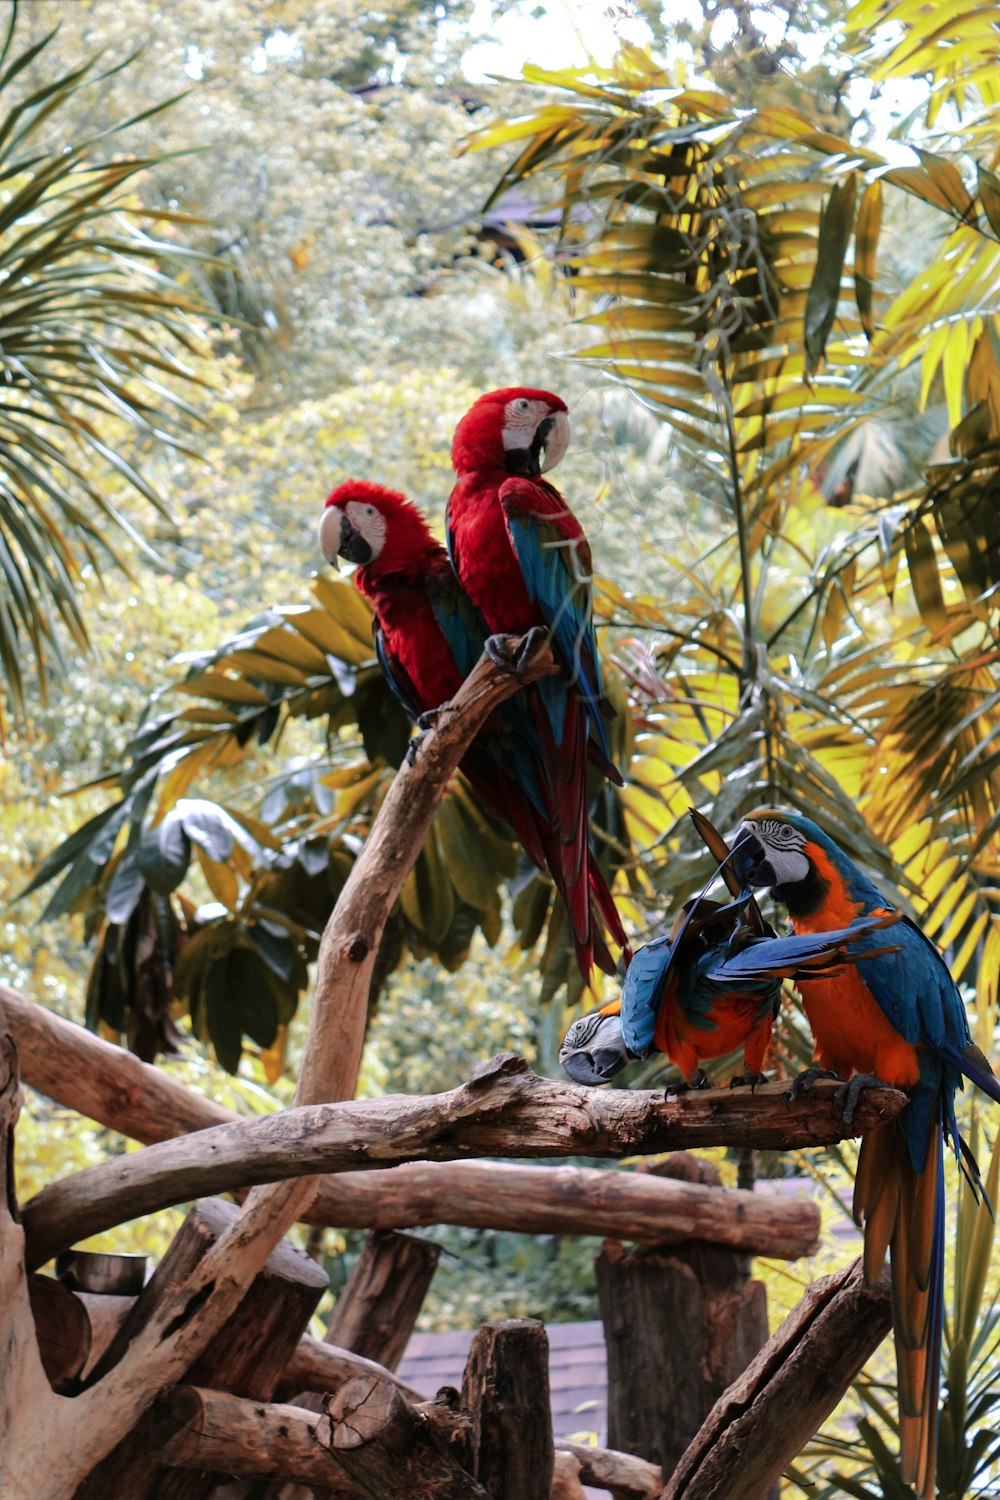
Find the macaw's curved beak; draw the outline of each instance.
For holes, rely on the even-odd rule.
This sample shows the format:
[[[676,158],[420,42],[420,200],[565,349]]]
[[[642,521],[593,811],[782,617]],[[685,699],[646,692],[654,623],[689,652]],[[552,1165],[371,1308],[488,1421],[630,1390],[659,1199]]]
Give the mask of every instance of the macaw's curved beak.
[[[739,828],[734,843],[731,858],[731,866],[743,889],[775,884],[775,876],[765,857],[765,848],[750,825],[744,823]]]
[[[319,527],[319,545],[325,559],[331,566],[338,566],[341,558],[348,562],[362,565],[372,560],[371,547],[359,531],[352,525],[345,512],[334,506],[328,506],[324,511]]]
[[[580,1023],[593,1021],[593,1012],[571,1025],[560,1049],[559,1060],[566,1073],[576,1082],[588,1086],[595,1086],[607,1082],[630,1062],[634,1060],[624,1043],[619,1015],[601,1017],[596,1027],[587,1025],[584,1035],[577,1035]]]
[[[521,475],[531,478],[538,478],[544,472],[554,467],[564,455],[570,439],[570,429],[568,415],[563,412],[556,412],[543,419],[535,430],[530,447],[506,450],[504,456],[506,469],[510,474]]]

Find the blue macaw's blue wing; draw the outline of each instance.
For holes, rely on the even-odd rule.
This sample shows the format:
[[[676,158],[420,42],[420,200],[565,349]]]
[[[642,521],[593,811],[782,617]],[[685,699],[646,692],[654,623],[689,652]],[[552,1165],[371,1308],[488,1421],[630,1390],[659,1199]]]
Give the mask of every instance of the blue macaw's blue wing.
[[[568,537],[556,522],[569,516],[565,503],[554,488],[545,483],[514,476],[499,489],[508,533],[528,594],[543,616],[566,676],[538,683],[557,742],[561,743],[567,681],[572,682],[586,706],[602,752],[608,757],[610,750],[602,705],[603,687],[594,625],[590,552],[583,534]]]
[[[885,950],[857,961],[858,972],[875,1000],[897,1031],[910,1043],[926,1045],[937,1052],[964,1048],[971,1039],[962,998],[945,962],[934,946],[917,926],[904,917],[893,928]]]
[[[648,943],[635,952],[625,976],[621,1001],[621,1022],[623,1038],[629,1051],[640,1058],[646,1056],[652,1047],[656,1020],[662,1000],[674,948],[670,937],[666,936]]]
[[[835,965],[839,956],[850,954],[852,949],[866,948],[864,939],[877,929],[891,925],[884,917],[861,918],[846,928],[815,933],[777,937],[754,937],[737,954],[720,947],[712,956],[712,961],[704,970],[704,977],[716,983],[727,984],[771,978],[791,977],[800,971]],[[892,934],[898,923],[892,922],[887,941],[893,942]],[[872,951],[870,941],[865,951]]]

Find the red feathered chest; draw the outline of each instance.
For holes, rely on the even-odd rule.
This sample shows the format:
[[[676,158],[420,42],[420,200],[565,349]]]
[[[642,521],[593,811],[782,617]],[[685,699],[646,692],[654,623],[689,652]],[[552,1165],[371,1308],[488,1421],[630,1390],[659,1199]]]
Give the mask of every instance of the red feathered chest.
[[[449,647],[435,617],[426,586],[423,582],[392,575],[383,579],[364,578],[359,585],[373,605],[378,625],[383,633],[386,653],[402,671],[395,674],[402,690],[406,692],[404,677],[410,680],[420,711],[433,710],[454,696],[463,682]]]
[[[480,476],[461,476],[453,489],[449,503],[447,521],[458,578],[465,591],[479,609],[491,633],[523,634],[533,626],[546,623],[537,605],[529,598],[518,561],[510,541],[498,488],[507,476],[502,470],[495,484],[484,483]]]

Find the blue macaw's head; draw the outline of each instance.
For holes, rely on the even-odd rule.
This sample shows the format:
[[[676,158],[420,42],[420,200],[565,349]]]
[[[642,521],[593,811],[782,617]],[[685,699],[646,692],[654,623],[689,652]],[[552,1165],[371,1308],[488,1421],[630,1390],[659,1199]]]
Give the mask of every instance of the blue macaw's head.
[[[577,1018],[567,1030],[560,1049],[559,1060],[566,1073],[576,1082],[588,1086],[595,1086],[607,1082],[634,1059],[624,1043],[618,1001],[609,1006],[602,1007]]]
[[[867,910],[873,904],[885,904],[885,899],[868,878],[812,819],[797,812],[766,808],[749,813],[737,831],[733,865],[740,881],[753,887],[771,887],[774,895],[786,905],[791,913],[801,915],[820,909],[831,895],[858,903]]]

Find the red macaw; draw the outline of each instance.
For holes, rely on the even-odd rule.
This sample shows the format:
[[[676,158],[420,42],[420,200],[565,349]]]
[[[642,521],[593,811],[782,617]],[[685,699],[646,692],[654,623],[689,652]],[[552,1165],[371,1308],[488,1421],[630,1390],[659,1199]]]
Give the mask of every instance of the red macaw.
[[[458,424],[451,449],[457,479],[447,507],[447,543],[455,573],[491,634],[528,634],[540,628],[548,633],[561,673],[527,689],[530,718],[540,748],[536,788],[544,802],[559,856],[559,887],[565,898],[578,953],[586,954],[598,941],[593,916],[596,907],[613,941],[622,947],[627,962],[631,955],[620,918],[598,869],[590,838],[588,798],[588,760],[621,786],[621,777],[611,764],[605,720],[612,712],[604,697],[593,619],[591,554],[584,533],[559,492],[540,475],[561,459],[570,438],[566,405],[557,395],[542,390],[511,388],[484,394]]]
[[[1000,1103],[1000,1084],[970,1034],[961,996],[938,950],[905,915],[893,927],[881,952],[854,953],[851,967],[819,977],[800,975],[797,982],[812,1031],[819,1068],[810,1068],[791,1088],[798,1093],[824,1072],[847,1080],[847,1118],[862,1087],[882,1083],[906,1089],[910,1102],[897,1118],[862,1138],[855,1185],[854,1215],[865,1231],[864,1272],[869,1286],[878,1282],[887,1248],[890,1253],[900,1408],[903,1477],[923,1500],[934,1500],[941,1340],[944,1314],[944,1257],[945,1239],[943,1149],[948,1140],[976,1192],[982,1188],[974,1159],[957,1126],[953,1101],[964,1076]],[[740,877],[765,887],[786,907],[795,934],[811,935],[896,909],[816,823],[799,814],[765,809],[748,816],[738,832],[733,863]]]
[[[417,722],[453,697],[481,654],[488,640],[479,616],[459,587],[444,547],[434,539],[424,518],[404,496],[367,481],[347,480],[330,493],[320,525],[320,547],[327,561],[334,564],[339,556],[358,565],[354,577],[357,588],[373,604],[376,651],[387,681],[408,714]],[[537,783],[538,742],[525,709],[512,700],[492,715],[462,759],[461,768],[486,810],[510,823],[530,859],[540,868],[548,868],[561,891],[562,859]],[[586,978],[595,959],[610,973],[616,966],[597,932],[586,945],[578,944],[577,957]],[[597,864],[589,870],[592,898],[602,911],[615,908]]]

